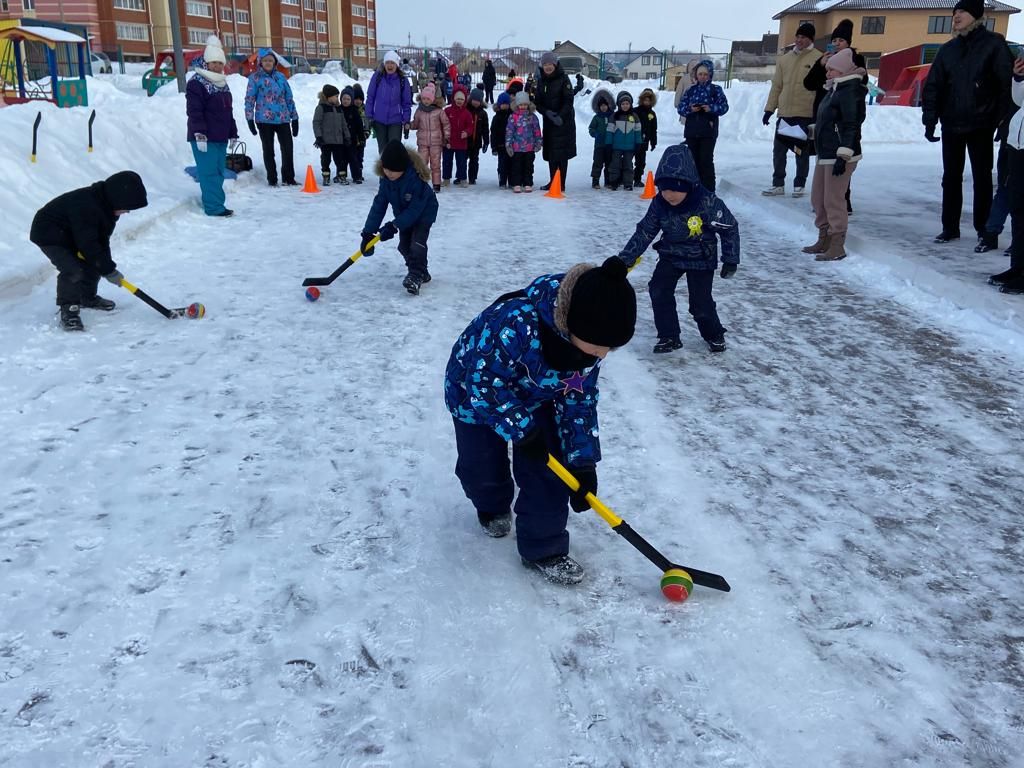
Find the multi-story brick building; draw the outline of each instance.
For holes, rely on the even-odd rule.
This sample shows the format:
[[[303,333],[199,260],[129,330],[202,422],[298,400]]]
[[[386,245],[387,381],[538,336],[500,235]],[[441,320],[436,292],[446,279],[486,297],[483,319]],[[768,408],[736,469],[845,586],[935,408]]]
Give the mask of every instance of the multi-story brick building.
[[[269,46],[287,55],[303,55],[310,59],[347,59],[363,67],[376,57],[376,0],[0,0],[0,18],[32,17],[86,24],[92,36],[92,47],[114,57],[120,48],[127,60],[151,60],[157,52],[172,46],[170,3],[176,1],[182,41],[185,48],[202,46],[210,34],[218,34],[228,52],[248,53],[259,47]]]

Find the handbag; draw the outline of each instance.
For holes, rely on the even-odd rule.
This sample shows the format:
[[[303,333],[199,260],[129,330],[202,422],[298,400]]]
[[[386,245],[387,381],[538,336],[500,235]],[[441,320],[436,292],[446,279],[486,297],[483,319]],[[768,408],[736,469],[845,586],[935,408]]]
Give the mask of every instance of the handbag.
[[[252,159],[246,155],[246,145],[244,141],[238,141],[235,146],[235,150],[227,154],[225,158],[225,167],[229,170],[239,173],[245,171],[251,171],[253,167]]]

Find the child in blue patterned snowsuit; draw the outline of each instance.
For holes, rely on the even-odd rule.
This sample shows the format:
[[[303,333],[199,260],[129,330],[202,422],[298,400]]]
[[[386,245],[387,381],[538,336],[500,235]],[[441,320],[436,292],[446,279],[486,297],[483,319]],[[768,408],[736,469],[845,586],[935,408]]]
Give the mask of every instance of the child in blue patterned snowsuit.
[[[658,262],[648,286],[659,340],[653,349],[655,353],[670,352],[682,346],[674,291],[680,278],[686,274],[689,299],[689,310],[697,324],[700,334],[714,353],[726,350],[724,335],[726,330],[721,324],[712,295],[712,286],[718,259],[718,239],[722,245],[722,278],[728,278],[735,274],[740,258],[740,240],[737,222],[723,201],[701,186],[690,150],[684,145],[675,145],[665,150],[654,179],[660,191],[651,202],[647,212],[618,257],[631,267],[661,231],[663,237],[653,246],[658,255]]]
[[[692,154],[703,186],[714,193],[716,187],[716,176],[714,162],[714,153],[719,131],[719,118],[727,113],[729,109],[728,101],[723,89],[713,82],[714,66],[712,60],[702,60],[695,70],[696,83],[687,90],[679,102],[678,113],[685,118],[684,139]]]
[[[578,583],[584,575],[581,566],[568,556],[567,500],[576,512],[589,508],[584,496],[597,490],[596,464],[601,458],[597,427],[598,377],[602,360],[610,349],[626,344],[634,333],[637,301],[623,262],[613,256],[600,267],[580,263],[565,273],[539,276],[525,289],[502,296],[472,321],[453,347],[445,375],[445,402],[453,417],[458,453],[456,473],[487,534],[498,538],[509,533],[515,484],[520,488],[515,505],[518,550],[524,565],[538,570],[551,581],[566,584]],[[574,494],[546,466],[549,451],[570,469],[581,485]],[[511,440],[513,464],[510,472],[508,446]]]

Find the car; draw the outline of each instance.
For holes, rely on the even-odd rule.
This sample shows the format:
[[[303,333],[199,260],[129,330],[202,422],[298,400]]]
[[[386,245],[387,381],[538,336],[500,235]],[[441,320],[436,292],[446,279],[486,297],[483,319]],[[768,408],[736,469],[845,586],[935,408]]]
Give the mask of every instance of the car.
[[[311,65],[307,58],[301,55],[285,55],[291,65],[290,72],[292,75],[297,74],[312,74],[317,71]]]
[[[90,61],[93,75],[102,74],[112,74],[112,64],[110,60],[104,53],[97,51],[91,52]]]
[[[350,73],[344,62],[339,60],[329,60],[324,63],[321,73],[327,75],[332,75],[336,76],[340,74],[350,75]]]

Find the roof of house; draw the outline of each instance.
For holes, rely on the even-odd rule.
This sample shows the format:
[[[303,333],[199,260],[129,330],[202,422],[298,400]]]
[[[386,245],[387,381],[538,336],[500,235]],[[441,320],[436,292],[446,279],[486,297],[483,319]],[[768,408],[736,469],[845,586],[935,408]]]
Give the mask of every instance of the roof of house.
[[[772,16],[775,21],[786,15],[797,14],[813,14],[852,10],[940,10],[950,14],[952,9],[949,1],[937,0],[802,0]],[[987,11],[1018,13],[1020,9],[995,0],[986,0],[985,5]]]

